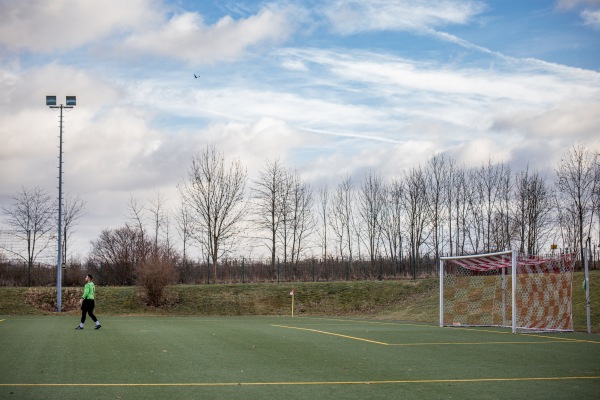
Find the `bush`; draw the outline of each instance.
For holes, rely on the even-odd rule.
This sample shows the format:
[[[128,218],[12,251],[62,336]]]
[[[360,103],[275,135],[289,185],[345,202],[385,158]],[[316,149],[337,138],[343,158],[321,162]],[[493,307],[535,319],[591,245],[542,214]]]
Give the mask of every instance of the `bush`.
[[[47,311],[52,312],[57,310],[57,299],[56,295],[57,293],[56,288],[31,288],[26,291],[25,296],[26,303],[34,307]],[[72,288],[66,288],[61,290],[61,311],[71,311],[79,309],[80,306],[79,301],[81,299],[82,289]]]
[[[138,284],[144,288],[146,296],[146,301],[150,306],[157,307],[165,304],[165,291],[166,287],[174,282],[175,278],[175,269],[174,262],[168,257],[158,255],[156,256],[151,256],[138,267],[138,274],[137,276]]]

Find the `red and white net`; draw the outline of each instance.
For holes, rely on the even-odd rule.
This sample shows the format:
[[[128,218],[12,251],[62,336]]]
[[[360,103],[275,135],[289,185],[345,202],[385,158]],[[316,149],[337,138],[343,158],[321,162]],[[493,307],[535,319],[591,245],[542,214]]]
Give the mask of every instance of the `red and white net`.
[[[500,254],[469,258],[450,259],[445,261],[443,272],[443,326],[512,326],[512,254]],[[574,259],[572,254],[564,254],[556,257],[522,256],[517,257],[515,301],[516,322],[515,327],[518,331],[573,331],[572,312],[572,278]]]

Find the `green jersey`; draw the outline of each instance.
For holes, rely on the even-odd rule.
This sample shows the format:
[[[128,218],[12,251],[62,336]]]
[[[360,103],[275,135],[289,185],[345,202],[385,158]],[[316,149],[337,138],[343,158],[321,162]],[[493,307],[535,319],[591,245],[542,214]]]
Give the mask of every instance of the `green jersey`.
[[[88,282],[85,284],[84,291],[82,298],[85,299],[94,300],[95,286],[93,282]]]

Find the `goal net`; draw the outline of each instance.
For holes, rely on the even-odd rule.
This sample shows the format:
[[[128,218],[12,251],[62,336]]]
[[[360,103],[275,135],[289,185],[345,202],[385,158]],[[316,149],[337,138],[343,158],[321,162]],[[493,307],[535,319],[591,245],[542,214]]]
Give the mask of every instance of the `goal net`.
[[[440,261],[440,326],[488,326],[511,327],[513,332],[544,331],[573,331],[572,310],[572,276],[574,265],[574,258],[572,254],[564,254],[554,257],[524,256],[512,251],[471,256],[449,257],[442,257]]]

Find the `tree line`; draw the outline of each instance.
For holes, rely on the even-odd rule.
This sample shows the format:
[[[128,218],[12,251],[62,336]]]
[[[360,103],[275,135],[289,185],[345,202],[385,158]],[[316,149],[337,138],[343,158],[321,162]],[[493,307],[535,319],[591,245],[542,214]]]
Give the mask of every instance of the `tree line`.
[[[418,271],[436,271],[430,267],[440,256],[485,253],[514,248],[525,254],[550,253],[550,245],[556,245],[556,251],[573,252],[582,260],[584,247],[598,248],[600,242],[600,151],[574,143],[562,156],[551,177],[530,166],[518,171],[503,163],[490,160],[479,167],[466,167],[444,153],[434,155],[423,164],[400,172],[389,180],[373,169],[362,176],[342,176],[335,185],[315,187],[306,181],[300,172],[277,159],[267,159],[256,177],[251,180],[239,159],[230,160],[214,146],[206,146],[192,160],[184,180],[178,187],[177,207],[172,207],[160,192],[145,203],[131,197],[128,204],[128,218],[121,227],[104,229],[92,243],[86,267],[99,269],[113,284],[134,285],[148,259],[170,268],[167,276],[186,274],[200,276],[197,280],[219,281],[228,265],[235,265],[238,281],[241,262],[251,272],[252,260],[260,259],[265,280],[279,279],[281,269],[297,279],[310,279],[316,260],[322,265],[328,260],[335,261],[341,271],[357,271],[364,267],[372,272],[358,276],[383,276],[375,271],[386,271],[385,276],[418,275]],[[23,188],[3,208],[5,223],[19,240],[27,243],[27,251],[3,248],[4,260],[20,259],[32,265],[41,248],[52,241],[54,219],[49,216],[56,207],[44,190]],[[64,208],[71,218],[64,221],[63,249],[67,249],[68,232],[84,212],[84,203],[78,198],[67,200]]]

